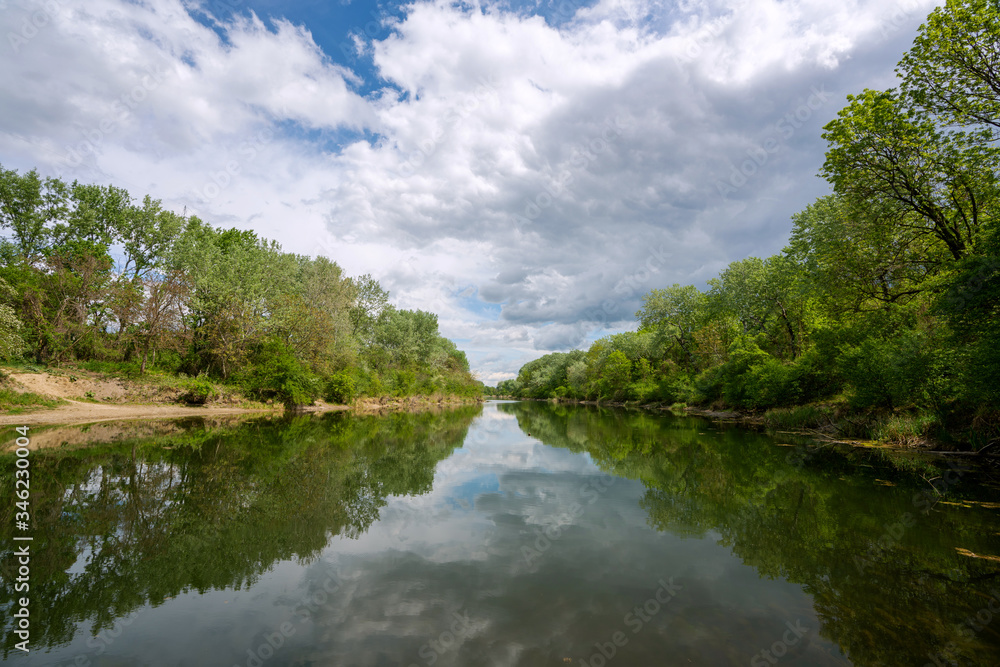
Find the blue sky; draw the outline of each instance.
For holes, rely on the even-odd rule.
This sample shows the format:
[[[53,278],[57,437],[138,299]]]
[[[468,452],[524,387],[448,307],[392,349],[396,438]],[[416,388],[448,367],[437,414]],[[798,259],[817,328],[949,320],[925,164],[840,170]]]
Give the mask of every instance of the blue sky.
[[[830,190],[816,175],[823,161],[822,127],[843,105],[847,94],[895,85],[893,69],[936,1],[918,0],[616,0],[455,3],[439,0],[398,3],[248,0],[0,0],[0,165],[128,188],[136,198],[148,194],[217,225],[252,229],[295,253],[330,256],[352,275],[371,273],[381,281],[397,307],[435,311],[443,334],[459,342],[482,379],[490,384],[514,375],[522,364],[547,352],[584,347],[600,336],[633,328],[642,293],[675,283],[703,284],[734,260],[781,251],[791,227],[790,216]]]

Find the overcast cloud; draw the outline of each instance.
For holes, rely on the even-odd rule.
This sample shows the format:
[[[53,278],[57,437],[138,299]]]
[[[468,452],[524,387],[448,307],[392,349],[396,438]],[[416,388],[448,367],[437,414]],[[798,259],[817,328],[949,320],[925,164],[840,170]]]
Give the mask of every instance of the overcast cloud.
[[[677,282],[701,285],[733,260],[780,251],[787,239],[791,215],[829,191],[816,174],[823,161],[822,127],[844,104],[846,94],[895,85],[892,70],[936,1],[714,0],[485,3],[417,2],[401,5],[350,2],[320,11],[310,2],[151,0],[0,0],[0,162],[4,167],[126,187],[137,197],[147,193],[216,225],[252,229],[292,252],[328,255],[353,275],[372,272],[389,291],[396,306],[436,312],[442,332],[469,353],[473,368],[488,385],[514,375],[522,364],[545,353],[583,347],[599,336],[632,328],[643,292]]]

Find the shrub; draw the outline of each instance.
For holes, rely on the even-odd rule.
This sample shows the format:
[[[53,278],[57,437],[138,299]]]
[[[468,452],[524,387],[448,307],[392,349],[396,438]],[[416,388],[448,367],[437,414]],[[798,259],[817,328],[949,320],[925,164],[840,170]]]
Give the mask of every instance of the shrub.
[[[289,406],[309,405],[319,394],[319,380],[310,373],[283,342],[277,339],[270,339],[257,347],[250,357],[248,366],[233,377],[234,381],[249,395],[262,400],[275,399]]]
[[[347,370],[343,370],[330,377],[327,381],[324,394],[327,401],[340,404],[349,404],[358,396],[357,385],[353,376]]]
[[[187,381],[187,391],[180,396],[180,400],[189,404],[196,405],[203,405],[218,397],[218,393],[212,383],[206,377],[199,377]]]
[[[750,339],[743,339],[736,342],[731,350],[729,360],[720,367],[719,379],[722,397],[729,406],[754,409],[772,407],[795,402],[799,397],[799,392],[794,375],[790,368],[761,349],[756,342]]]
[[[874,408],[893,408],[915,403],[939,408],[945,400],[957,393],[956,369],[961,365],[953,351],[942,348],[931,334],[920,331],[905,331],[889,340],[869,339],[856,346],[842,348],[839,364],[845,378],[852,388],[850,401],[855,409]]]

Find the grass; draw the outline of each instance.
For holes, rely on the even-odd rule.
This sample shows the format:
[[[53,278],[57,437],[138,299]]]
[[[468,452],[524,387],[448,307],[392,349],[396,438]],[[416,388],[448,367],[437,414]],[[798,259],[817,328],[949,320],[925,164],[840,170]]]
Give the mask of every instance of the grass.
[[[769,410],[762,417],[763,424],[769,431],[792,430],[812,430],[832,427],[831,435],[860,440],[869,440],[900,447],[912,447],[926,444],[933,434],[941,430],[940,419],[931,412],[909,411],[890,413],[851,411],[844,402],[829,404],[813,404],[787,408],[777,408]]]
[[[57,399],[50,399],[35,393],[27,392],[19,392],[6,387],[0,387],[0,410],[10,414],[21,414],[32,409],[45,408],[54,408],[64,403],[64,401]]]
[[[938,419],[932,414],[919,414],[892,415],[878,419],[871,425],[870,432],[872,439],[897,445],[912,446],[925,442],[929,433],[938,426]]]
[[[775,408],[767,411],[763,416],[763,422],[766,428],[773,430],[814,429],[834,423],[835,412],[831,407],[816,405],[805,405],[788,408]]]

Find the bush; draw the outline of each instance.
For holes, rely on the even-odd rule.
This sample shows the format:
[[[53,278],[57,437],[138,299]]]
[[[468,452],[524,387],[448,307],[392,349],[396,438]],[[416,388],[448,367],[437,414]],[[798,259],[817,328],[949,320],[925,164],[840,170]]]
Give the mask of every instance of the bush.
[[[218,393],[212,383],[205,377],[191,378],[187,383],[187,391],[180,396],[180,400],[189,404],[196,405],[203,405],[218,397]]]
[[[343,370],[330,377],[327,381],[324,394],[327,401],[339,404],[350,404],[358,395],[356,382],[353,376],[347,370]]]
[[[397,370],[390,373],[388,380],[388,385],[392,395],[398,397],[405,397],[413,394],[416,386],[416,375],[413,371],[405,370]]]
[[[940,408],[944,401],[957,393],[955,373],[960,364],[952,350],[943,349],[928,333],[920,331],[905,331],[889,340],[869,339],[856,346],[842,348],[839,364],[843,375],[852,388],[850,399],[851,405],[854,409],[877,408],[893,408],[914,404]]]
[[[756,342],[750,339],[743,339],[734,344],[728,361],[720,367],[719,379],[722,397],[728,405],[741,408],[758,409],[773,407],[794,403],[799,400],[801,393],[798,386],[794,370],[761,349]]]
[[[309,372],[281,340],[271,339],[258,346],[250,358],[248,366],[233,376],[233,380],[249,395],[260,400],[274,399],[288,406],[310,405],[319,394],[319,380]]]
[[[706,369],[695,377],[693,383],[693,394],[692,398],[694,403],[712,403],[722,398],[723,382],[723,366],[716,366]]]
[[[176,350],[161,350],[156,353],[154,363],[146,368],[153,368],[171,373],[177,373],[181,367],[183,361],[181,356]]]

